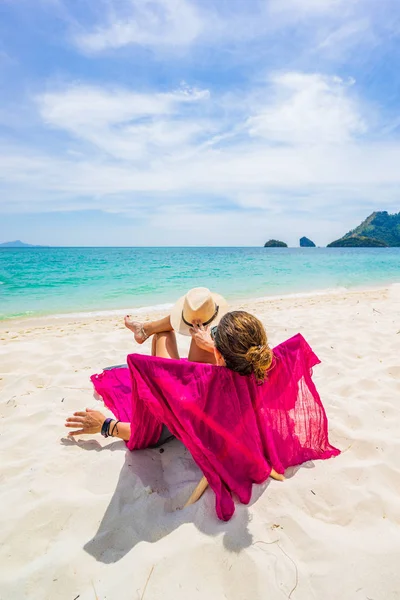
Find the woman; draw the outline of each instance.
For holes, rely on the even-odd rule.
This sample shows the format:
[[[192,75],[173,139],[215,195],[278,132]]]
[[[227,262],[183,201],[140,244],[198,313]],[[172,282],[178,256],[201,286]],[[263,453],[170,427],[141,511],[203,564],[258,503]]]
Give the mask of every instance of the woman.
[[[258,381],[263,382],[272,362],[272,352],[268,345],[266,333],[262,323],[255,317],[244,311],[226,312],[227,304],[222,297],[212,294],[204,288],[196,288],[179,300],[168,317],[159,321],[143,324],[131,321],[127,316],[124,323],[134,334],[137,342],[142,343],[153,334],[152,355],[165,358],[179,359],[175,331],[192,336],[192,340],[188,358],[190,361],[215,364],[221,367],[226,367],[244,376],[254,375]],[[67,419],[66,427],[75,429],[68,436],[102,433],[104,437],[115,437],[128,441],[131,434],[131,423],[123,423],[116,420],[108,419],[99,411],[86,408],[85,412],[76,412],[73,417]]]

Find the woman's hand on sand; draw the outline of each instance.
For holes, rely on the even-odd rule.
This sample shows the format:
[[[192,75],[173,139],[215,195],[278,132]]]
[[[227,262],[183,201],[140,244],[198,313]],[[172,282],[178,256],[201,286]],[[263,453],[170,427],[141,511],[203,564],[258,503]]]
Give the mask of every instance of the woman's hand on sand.
[[[100,433],[103,424],[106,418],[105,415],[98,411],[87,408],[85,412],[75,412],[74,415],[66,420],[65,427],[70,428],[80,428],[73,431],[69,432],[68,436],[73,436],[83,434],[93,434]]]
[[[201,321],[194,321],[193,326],[190,330],[191,335],[197,346],[202,349],[210,352],[214,352],[214,343],[211,337],[210,331],[208,327],[204,327]]]

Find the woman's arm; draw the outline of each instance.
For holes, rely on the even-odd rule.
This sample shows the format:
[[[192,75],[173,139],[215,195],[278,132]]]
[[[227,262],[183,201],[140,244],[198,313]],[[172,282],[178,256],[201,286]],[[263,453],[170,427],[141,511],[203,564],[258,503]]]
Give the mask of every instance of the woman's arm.
[[[66,420],[65,427],[76,429],[68,434],[71,437],[82,434],[93,434],[100,433],[104,422],[106,419],[105,415],[99,411],[87,408],[85,412],[75,412],[74,415]],[[124,422],[117,422],[116,420],[112,420],[109,427],[110,436],[118,438],[127,441],[130,439],[131,431],[131,427],[130,423]]]

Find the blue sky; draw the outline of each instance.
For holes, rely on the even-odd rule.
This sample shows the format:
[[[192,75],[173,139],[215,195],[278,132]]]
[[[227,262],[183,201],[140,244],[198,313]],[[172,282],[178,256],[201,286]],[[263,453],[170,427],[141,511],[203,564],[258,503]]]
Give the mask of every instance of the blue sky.
[[[273,236],[295,246],[304,234],[322,246],[343,234],[375,210],[400,211],[400,2],[394,0],[85,0],[0,0],[0,241],[18,239],[37,244],[68,245],[260,245]]]

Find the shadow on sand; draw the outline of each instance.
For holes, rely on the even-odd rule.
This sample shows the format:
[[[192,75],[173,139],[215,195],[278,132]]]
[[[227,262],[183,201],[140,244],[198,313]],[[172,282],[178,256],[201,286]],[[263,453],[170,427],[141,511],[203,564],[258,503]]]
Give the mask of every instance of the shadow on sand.
[[[234,517],[228,522],[219,521],[215,512],[215,494],[209,489],[199,502],[183,510],[182,508],[202,475],[187,449],[176,439],[161,448],[130,452],[122,441],[113,442],[103,447],[96,440],[80,441],[65,439],[61,442],[66,445],[78,444],[81,448],[88,451],[103,452],[125,451],[125,459],[116,488],[96,534],[83,548],[98,561],[108,564],[118,562],[140,542],[156,542],[186,523],[193,523],[202,533],[212,536],[223,535],[223,544],[227,550],[236,553],[252,545],[253,539],[248,529],[249,513],[247,506],[237,503]],[[258,500],[270,484],[270,478],[263,485],[254,485],[250,507]],[[297,467],[287,468],[286,479],[292,478],[300,468],[313,468],[314,464],[310,462]]]
[[[227,550],[237,553],[254,543],[252,537],[248,530],[249,518],[248,507],[237,503],[235,513],[229,522],[220,521],[215,514],[215,495],[209,488],[202,499],[192,506],[181,510],[194,488],[202,477],[202,473],[193,460],[187,449],[176,439],[161,448],[129,452],[122,441],[113,442],[103,448],[96,440],[80,441],[65,439],[61,442],[65,445],[77,444],[84,450],[97,452],[118,451],[126,451],[124,464],[121,470],[117,485],[107,509],[95,535],[83,548],[98,561],[108,564],[118,562],[140,542],[156,542],[186,523],[193,523],[202,533],[212,536],[223,535],[223,544]],[[258,500],[271,481],[267,480],[263,485],[253,486],[252,504]]]

